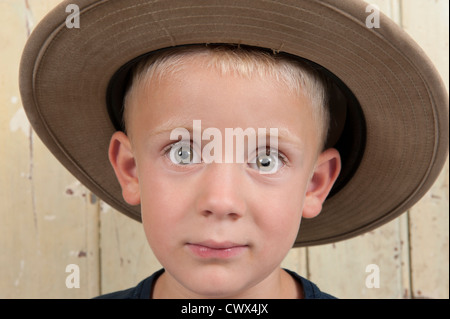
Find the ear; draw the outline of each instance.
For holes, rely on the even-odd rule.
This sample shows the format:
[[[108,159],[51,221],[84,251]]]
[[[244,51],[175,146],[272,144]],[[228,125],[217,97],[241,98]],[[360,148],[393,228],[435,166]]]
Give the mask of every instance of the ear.
[[[336,149],[330,148],[320,154],[317,160],[316,166],[307,189],[302,215],[306,218],[312,218],[316,216],[321,212],[323,203],[328,195],[341,170],[341,161],[339,153]]]
[[[109,151],[109,159],[122,189],[122,196],[127,203],[131,205],[136,205],[140,204],[140,196],[139,181],[137,175],[137,167],[129,138],[122,132],[115,132],[110,140]]]

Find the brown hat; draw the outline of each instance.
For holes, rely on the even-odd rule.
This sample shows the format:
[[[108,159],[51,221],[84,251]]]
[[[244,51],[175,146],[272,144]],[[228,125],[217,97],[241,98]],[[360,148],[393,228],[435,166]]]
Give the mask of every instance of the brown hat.
[[[50,150],[73,175],[107,203],[128,216],[140,221],[140,207],[129,206],[122,198],[120,186],[108,159],[109,139],[116,129],[130,62],[149,52],[179,45],[210,43],[230,43],[260,47],[301,57],[321,66],[346,97],[345,125],[336,145],[344,159],[342,173],[324,205],[322,213],[316,218],[303,220],[295,246],[313,245],[333,242],[352,237],[377,227],[393,219],[417,202],[433,184],[445,161],[448,150],[448,94],[433,65],[416,43],[392,21],[380,14],[379,27],[366,26],[366,5],[363,1],[303,0],[176,0],[154,1],[130,0],[71,0],[63,2],[43,19],[30,36],[23,53],[20,69],[20,89],[25,110],[35,131]]]

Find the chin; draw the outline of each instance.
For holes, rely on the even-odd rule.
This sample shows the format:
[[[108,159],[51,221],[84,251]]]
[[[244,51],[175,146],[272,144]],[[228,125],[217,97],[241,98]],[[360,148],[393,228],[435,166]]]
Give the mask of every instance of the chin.
[[[229,269],[225,269],[216,265],[213,265],[190,274],[188,279],[185,283],[185,287],[200,297],[205,298],[235,298],[248,288],[248,284],[244,279],[248,279],[248,274],[244,274],[242,270],[236,273]]]

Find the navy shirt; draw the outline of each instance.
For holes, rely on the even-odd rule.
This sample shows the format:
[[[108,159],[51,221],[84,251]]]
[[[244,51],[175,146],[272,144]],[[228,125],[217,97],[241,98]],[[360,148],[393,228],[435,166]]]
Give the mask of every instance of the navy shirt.
[[[110,293],[106,294],[96,297],[98,299],[149,299],[152,294],[153,286],[157,279],[164,271],[164,269],[161,269],[145,279],[140,282],[137,286],[128,289]],[[302,286],[304,290],[304,299],[335,299],[335,297],[321,291],[315,284],[292,271],[285,269],[293,278],[301,282]]]

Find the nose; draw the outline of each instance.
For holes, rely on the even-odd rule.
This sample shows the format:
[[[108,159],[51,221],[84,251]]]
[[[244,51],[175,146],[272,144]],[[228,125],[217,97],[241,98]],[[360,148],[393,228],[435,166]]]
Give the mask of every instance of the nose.
[[[203,173],[200,192],[198,192],[197,205],[197,211],[204,217],[236,220],[240,218],[245,214],[247,207],[245,199],[244,180],[245,178],[240,165],[231,163],[210,163],[205,169]]]

